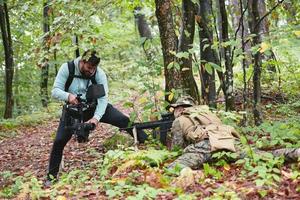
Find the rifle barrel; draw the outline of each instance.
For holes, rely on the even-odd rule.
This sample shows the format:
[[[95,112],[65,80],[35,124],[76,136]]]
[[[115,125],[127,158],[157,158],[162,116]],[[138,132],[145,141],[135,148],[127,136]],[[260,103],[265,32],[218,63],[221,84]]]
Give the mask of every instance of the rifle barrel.
[[[120,130],[129,130],[134,128],[132,127],[136,127],[136,129],[153,129],[159,127],[164,124],[172,124],[173,120],[166,120],[168,121],[162,120],[157,120],[159,121],[147,122],[141,123],[137,123],[130,127],[124,128],[120,128]]]

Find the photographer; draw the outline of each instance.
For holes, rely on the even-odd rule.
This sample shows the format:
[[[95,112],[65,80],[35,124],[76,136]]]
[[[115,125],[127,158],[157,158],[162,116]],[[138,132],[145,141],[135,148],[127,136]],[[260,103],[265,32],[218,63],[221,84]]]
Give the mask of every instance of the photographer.
[[[81,117],[82,121],[88,124],[92,124],[97,125],[99,121],[113,125],[120,128],[124,128],[128,126],[129,118],[111,105],[108,101],[108,87],[106,75],[103,70],[97,67],[100,62],[100,58],[94,50],[87,50],[83,55],[70,62],[63,64],[59,70],[55,80],[52,92],[52,96],[57,99],[67,102],[67,105],[76,105],[80,104],[81,99],[85,100],[88,87],[93,84],[102,84],[104,88],[105,94],[96,100],[97,101],[96,106],[84,110],[83,116],[77,116],[77,117]],[[57,176],[62,158],[64,147],[71,138],[74,131],[65,127],[73,125],[76,115],[68,110],[64,110],[63,114],[60,121],[50,156],[49,167],[47,177],[48,181],[57,179]],[[146,140],[147,136],[144,132],[138,132],[138,139],[141,144]],[[127,132],[132,135],[132,129]],[[81,94],[80,98],[77,97]]]

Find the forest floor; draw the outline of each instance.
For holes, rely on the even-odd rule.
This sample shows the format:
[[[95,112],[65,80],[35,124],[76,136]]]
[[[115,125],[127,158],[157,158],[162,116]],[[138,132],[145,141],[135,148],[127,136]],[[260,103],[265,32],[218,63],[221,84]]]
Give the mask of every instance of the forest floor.
[[[167,181],[162,177],[166,174],[161,168],[154,170],[144,166],[129,165],[125,167],[125,171],[116,175],[118,166],[113,166],[109,171],[106,177],[114,177],[114,179],[122,180],[130,178],[130,184],[142,186],[141,185],[147,184],[152,188],[159,190],[164,188],[162,191],[157,193],[155,199],[173,199],[181,195],[191,194],[192,199],[202,199],[208,197],[212,199],[220,199],[224,198],[231,199],[270,199],[300,199],[300,193],[299,189],[300,181],[299,173],[295,179],[294,167],[298,168],[297,174],[300,167],[299,162],[296,164],[286,164],[280,168],[280,171],[276,172],[280,177],[279,181],[267,185],[257,186],[255,183],[257,177],[254,173],[244,174],[243,165],[234,163],[227,165],[211,168],[211,172],[202,170],[197,170],[193,172],[188,172],[185,177],[170,176],[172,180]],[[18,127],[16,137],[0,140],[0,172],[10,171],[15,176],[24,176],[28,173],[37,178],[40,182],[44,181],[47,171],[49,156],[53,140],[58,124],[58,120],[52,120],[34,127],[28,126]],[[103,124],[99,124],[97,128],[92,134],[88,143],[81,144],[72,139],[65,148],[64,153],[64,166],[63,171],[66,173],[76,170],[84,170],[88,167],[89,171],[92,164],[104,156],[105,150],[102,144],[105,139],[113,135],[113,131],[109,125]],[[124,199],[134,193],[131,189],[119,189],[122,194],[110,196],[103,186],[99,187],[99,191],[86,191],[76,194],[69,184],[61,191],[55,193],[64,199],[107,199],[109,195],[110,199]],[[0,175],[0,190],[13,184],[13,180],[4,178]],[[16,193],[13,199],[23,199],[40,198],[29,194],[21,195]],[[140,175],[139,177],[128,177],[131,172],[135,172]],[[165,188],[176,187],[181,187],[180,191],[167,189]],[[216,178],[214,170],[219,171],[222,175]],[[87,181],[83,185],[88,186],[91,182]],[[88,172],[96,176],[98,172]],[[266,176],[272,176],[272,173],[266,173]],[[50,196],[45,198],[41,195],[42,199],[50,199]],[[47,189],[41,186],[42,191]],[[146,193],[141,199],[148,196]],[[265,177],[269,181],[273,179]],[[116,188],[112,189],[117,192]]]
[[[45,178],[47,171],[49,157],[58,124],[58,120],[56,120],[34,127],[19,127],[18,134],[16,137],[0,141],[0,171],[9,171],[13,172],[17,175],[22,176],[27,172],[32,172],[37,177],[41,179]],[[66,146],[64,150],[64,171],[69,171],[78,168],[83,168],[85,164],[97,158],[88,153],[88,149],[92,148],[102,153],[104,148],[101,145],[104,139],[110,136],[109,130],[109,126],[101,123],[94,132],[88,143],[78,143],[73,137]],[[1,188],[1,181],[0,186]]]

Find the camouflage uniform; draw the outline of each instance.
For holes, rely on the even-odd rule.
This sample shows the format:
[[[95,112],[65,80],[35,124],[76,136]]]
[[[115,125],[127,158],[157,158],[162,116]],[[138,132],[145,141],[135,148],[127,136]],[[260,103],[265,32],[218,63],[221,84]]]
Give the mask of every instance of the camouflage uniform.
[[[187,166],[193,169],[198,169],[202,164],[212,160],[212,154],[217,151],[224,150],[238,153],[238,158],[242,158],[246,156],[246,153],[238,148],[240,145],[238,133],[231,126],[223,125],[219,118],[211,112],[209,110],[207,106],[193,106],[195,107],[186,108],[182,115],[176,118],[172,124],[171,135],[171,148],[178,147],[184,148],[182,155],[169,165],[169,168],[172,168],[176,165],[183,167]],[[287,161],[297,160],[300,154],[300,149],[294,149],[280,149],[270,152],[275,156],[284,156]],[[253,150],[257,153],[264,153],[263,151]]]

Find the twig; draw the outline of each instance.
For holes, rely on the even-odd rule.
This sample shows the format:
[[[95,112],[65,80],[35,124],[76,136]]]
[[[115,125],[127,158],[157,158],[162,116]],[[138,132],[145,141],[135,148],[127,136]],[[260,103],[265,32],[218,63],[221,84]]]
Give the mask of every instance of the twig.
[[[275,6],[267,12],[264,16],[260,18],[256,25],[254,27],[254,31],[257,27],[257,25],[258,27],[264,18],[265,18],[275,9],[282,3],[283,3],[284,0],[279,0]]]
[[[138,150],[138,145],[137,134],[137,130],[135,125],[133,128],[134,143],[134,148],[137,153]]]

